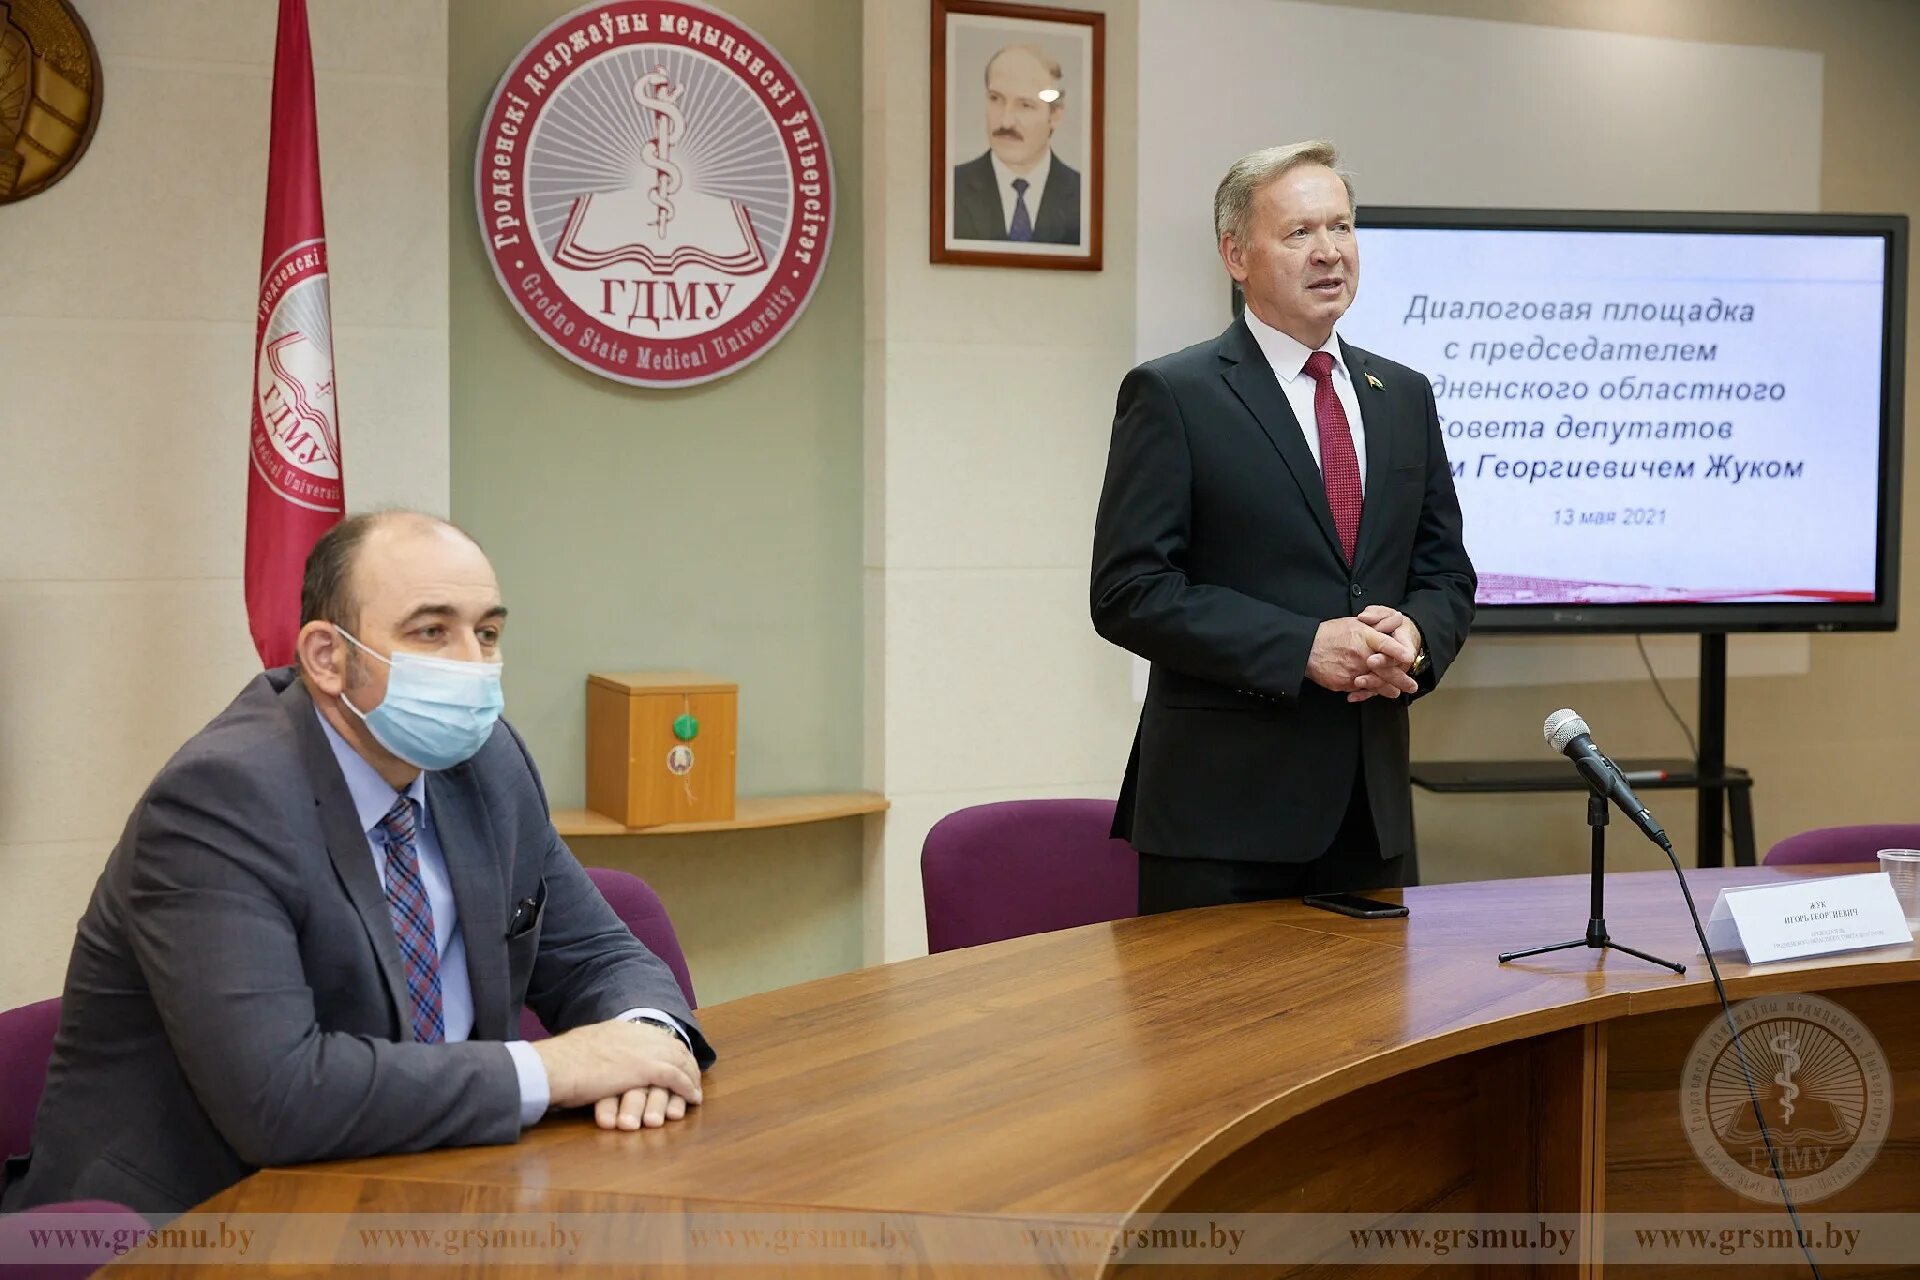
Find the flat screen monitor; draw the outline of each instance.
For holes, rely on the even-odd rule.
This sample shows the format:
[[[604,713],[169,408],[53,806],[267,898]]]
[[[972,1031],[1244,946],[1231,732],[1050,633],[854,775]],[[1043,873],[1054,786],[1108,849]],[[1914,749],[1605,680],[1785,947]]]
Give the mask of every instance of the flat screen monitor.
[[[1360,289],[1338,330],[1345,340],[1415,368],[1430,381],[1479,580],[1477,631],[1618,632],[1886,629],[1896,626],[1907,228],[1905,217],[1362,208],[1359,215]]]

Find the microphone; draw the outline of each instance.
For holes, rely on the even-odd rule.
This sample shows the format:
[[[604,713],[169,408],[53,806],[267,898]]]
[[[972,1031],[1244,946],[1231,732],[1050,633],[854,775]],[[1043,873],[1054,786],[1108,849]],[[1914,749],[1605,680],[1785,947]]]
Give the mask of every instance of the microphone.
[[[1593,743],[1587,723],[1571,708],[1561,708],[1546,719],[1543,733],[1549,746],[1574,762],[1595,792],[1615,803],[1647,837],[1664,850],[1670,847],[1667,836],[1650,812],[1637,798],[1617,767]]]

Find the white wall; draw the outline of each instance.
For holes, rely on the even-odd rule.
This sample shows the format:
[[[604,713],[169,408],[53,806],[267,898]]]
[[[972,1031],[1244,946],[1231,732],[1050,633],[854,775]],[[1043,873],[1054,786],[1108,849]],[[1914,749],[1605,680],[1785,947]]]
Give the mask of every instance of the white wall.
[[[1151,54],[1141,69],[1138,146],[1147,180],[1137,190],[1141,234],[1136,294],[1139,356],[1148,359],[1218,332],[1225,325],[1227,288],[1212,236],[1211,203],[1215,186],[1233,159],[1260,146],[1315,137],[1335,139],[1355,180],[1363,219],[1366,205],[1815,211],[1819,203],[1822,58],[1810,52],[1702,43],[1596,31],[1375,11],[1281,0],[1140,0],[1140,38]]]
[[[1087,616],[1091,534],[1118,381],[1133,361],[1135,5],[1129,0],[1084,6],[1107,11],[1105,270],[1094,274],[928,264],[929,6],[916,0],[867,0],[865,11],[866,452],[867,783],[893,799],[886,819],[870,823],[866,892],[868,962],[918,955],[926,949],[917,860],[924,835],[941,816],[972,804],[1019,797],[1116,794],[1136,716],[1125,695],[1127,656],[1096,638]]]
[[[131,806],[158,766],[259,669],[247,632],[241,584],[248,414],[276,5],[263,0],[77,0],[103,58],[104,112],[87,156],[56,188],[0,210],[0,1008],[58,993],[77,916]],[[448,502],[446,0],[312,0],[311,26],[328,231],[339,401],[351,507],[404,504],[444,511]]]
[[[1313,137],[1334,139],[1356,181],[1364,262],[1366,205],[1807,211],[1819,209],[1823,58],[1817,53],[1273,0],[1140,0],[1140,44],[1151,51],[1140,77],[1139,170],[1155,176],[1138,187],[1137,356],[1145,360],[1212,336],[1228,322],[1227,284],[1213,244],[1210,201],[1217,181],[1236,157],[1259,147]],[[1645,669],[1630,639],[1604,638],[1550,642],[1479,638],[1449,674],[1450,688],[1645,680]],[[1808,639],[1791,635],[1735,637],[1728,665],[1733,676],[1805,674],[1811,659]],[[1663,679],[1697,672],[1695,640],[1655,636],[1646,645]],[[1145,672],[1135,669],[1130,689],[1139,697]]]

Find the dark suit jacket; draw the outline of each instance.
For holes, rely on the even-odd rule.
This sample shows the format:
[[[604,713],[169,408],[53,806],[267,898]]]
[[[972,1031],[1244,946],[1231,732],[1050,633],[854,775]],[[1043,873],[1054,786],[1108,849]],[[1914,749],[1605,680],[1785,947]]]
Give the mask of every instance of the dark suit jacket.
[[[523,1002],[556,1031],[602,1020],[634,1007],[658,1007],[689,1026],[703,1067],[713,1059],[670,970],[631,936],[554,831],[538,776],[521,740],[504,722],[466,765],[427,775],[427,795],[464,933],[475,1021],[469,1042],[426,1046],[412,1040],[401,961],[379,876],[343,777],[302,683],[286,668],[264,673],[166,764],[136,807],[77,928],[47,1087],[38,1111],[31,1164],[9,1189],[7,1208],[93,1197],[158,1214],[187,1209],[261,1166],[515,1140],[520,1132],[518,1078],[502,1041],[515,1038]],[[510,903],[545,897],[535,927],[507,939]]]
[[[1006,220],[990,151],[953,169],[953,233],[956,239],[1007,240]],[[1080,244],[1080,175],[1054,155],[1039,210],[1032,210],[1035,243]]]
[[[1431,664],[1421,691],[1436,684],[1468,635],[1476,578],[1462,543],[1461,519],[1430,385],[1418,372],[1343,343],[1366,434],[1365,499],[1353,566],[1340,549],[1322,477],[1277,378],[1243,320],[1218,338],[1136,367],[1122,382],[1095,532],[1091,584],[1091,616],[1100,635],[1152,662],[1152,674],[1117,813],[1114,833],[1152,854],[1277,862],[1305,862],[1325,853],[1347,807],[1357,767],[1362,767],[1383,858],[1413,852],[1407,697],[1354,703],[1305,679],[1306,663],[1318,624],[1381,603],[1402,609],[1419,626]]]

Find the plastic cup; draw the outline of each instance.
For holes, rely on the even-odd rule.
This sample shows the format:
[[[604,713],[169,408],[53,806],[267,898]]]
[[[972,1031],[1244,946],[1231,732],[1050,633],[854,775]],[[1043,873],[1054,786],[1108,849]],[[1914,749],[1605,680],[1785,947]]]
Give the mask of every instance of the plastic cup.
[[[1897,898],[1901,904],[1910,928],[1920,928],[1920,849],[1885,849],[1877,852],[1882,870],[1888,874]]]

